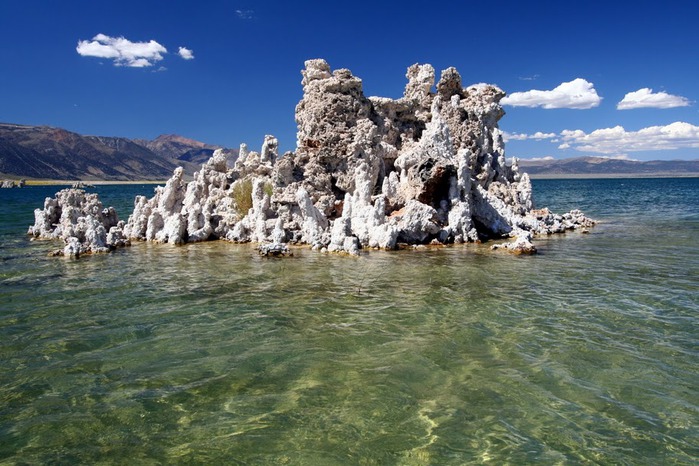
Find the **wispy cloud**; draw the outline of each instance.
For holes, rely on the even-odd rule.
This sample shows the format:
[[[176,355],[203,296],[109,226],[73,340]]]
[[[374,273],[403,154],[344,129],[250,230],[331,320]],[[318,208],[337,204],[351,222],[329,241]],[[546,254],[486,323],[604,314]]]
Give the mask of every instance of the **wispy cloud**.
[[[180,57],[186,60],[190,60],[194,59],[194,55],[192,50],[185,47],[179,47],[178,53]]]
[[[685,148],[699,148],[699,127],[685,122],[675,122],[665,126],[652,126],[635,131],[626,131],[622,126],[600,129],[587,133],[581,130],[563,130],[560,135],[562,142],[558,149],[573,149],[579,151],[607,154],[618,154],[627,152],[673,150]]]
[[[636,91],[627,93],[621,101],[617,105],[617,109],[621,110],[625,110],[641,108],[654,108],[663,109],[689,106],[691,104],[688,98],[680,96],[672,95],[662,91],[655,93],[649,88],[643,88]]]
[[[563,83],[551,90],[532,90],[524,92],[516,92],[504,97],[501,101],[502,105],[533,107],[541,107],[545,109],[559,109],[563,108],[576,109],[589,109],[599,106],[602,99],[597,93],[593,84],[582,78],[577,78],[572,81]]]
[[[632,161],[636,162],[640,160],[632,158],[626,154],[617,154],[619,155],[605,156],[607,155],[598,156],[596,157],[603,159],[615,160]]]
[[[554,157],[549,155],[549,156],[540,157],[522,158],[519,160],[532,161],[530,162],[539,161],[552,161],[556,159]]]
[[[237,17],[244,20],[251,20],[255,18],[255,12],[254,10],[250,10],[236,9],[235,12]]]
[[[148,42],[133,42],[123,37],[112,37],[102,34],[98,34],[90,41],[84,40],[79,41],[75,51],[82,56],[112,59],[116,66],[134,67],[138,68],[151,66],[163,59],[163,54],[167,53],[167,49],[156,41],[152,40]]]

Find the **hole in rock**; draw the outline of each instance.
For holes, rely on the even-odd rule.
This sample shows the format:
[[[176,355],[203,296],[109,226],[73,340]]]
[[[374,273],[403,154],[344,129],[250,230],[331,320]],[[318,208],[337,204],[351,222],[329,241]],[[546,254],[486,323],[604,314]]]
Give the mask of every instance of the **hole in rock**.
[[[442,200],[448,200],[449,196],[449,190],[452,178],[456,177],[456,168],[450,165],[442,166],[434,166],[434,161],[430,159],[417,168],[424,183],[423,191],[418,197],[418,201],[438,209]]]

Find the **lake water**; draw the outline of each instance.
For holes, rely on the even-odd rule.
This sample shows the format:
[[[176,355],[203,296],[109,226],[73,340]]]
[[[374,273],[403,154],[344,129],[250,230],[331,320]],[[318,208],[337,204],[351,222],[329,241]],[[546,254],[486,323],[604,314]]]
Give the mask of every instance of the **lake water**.
[[[354,258],[299,250],[289,259],[260,259],[252,247],[219,242],[176,247],[141,243],[114,253],[72,260],[45,256],[57,243],[29,242],[25,234],[36,207],[59,189],[45,186],[0,191],[0,464],[275,464],[304,465],[619,464],[624,465],[697,464],[699,453],[699,179],[630,179],[622,180],[534,180],[535,203],[560,212],[579,207],[601,223],[586,234],[576,232],[536,240],[540,255],[524,257],[489,251],[489,245],[467,245],[411,251],[373,252]],[[94,189],[125,218],[136,194],[152,195],[153,186],[103,186]]]

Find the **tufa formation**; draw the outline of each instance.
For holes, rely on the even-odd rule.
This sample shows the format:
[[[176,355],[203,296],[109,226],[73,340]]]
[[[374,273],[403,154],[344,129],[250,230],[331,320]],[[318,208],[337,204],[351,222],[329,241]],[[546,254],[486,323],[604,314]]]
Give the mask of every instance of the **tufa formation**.
[[[307,60],[302,79],[304,94],[296,108],[297,150],[279,156],[277,139],[266,136],[260,152],[251,151],[243,144],[233,167],[229,169],[225,154],[217,150],[187,184],[182,168],[177,168],[164,187],[157,187],[154,198],[136,197],[134,210],[122,230],[125,238],[178,244],[216,239],[259,243],[261,252],[285,251],[287,244],[309,244],[314,249],[356,254],[363,248],[395,249],[402,244],[441,244],[471,242],[508,237],[515,239],[504,247],[516,253],[533,253],[532,235],[554,233],[594,224],[579,211],[557,216],[546,209],[534,210],[529,176],[519,171],[516,158],[511,165],[506,164],[503,140],[497,121],[505,114],[499,102],[506,93],[493,85],[462,86],[461,77],[454,67],[443,71],[437,85],[432,65],[412,65],[406,73],[408,81],[402,98],[396,99],[364,96],[361,80],[346,69],[332,71],[325,60]]]

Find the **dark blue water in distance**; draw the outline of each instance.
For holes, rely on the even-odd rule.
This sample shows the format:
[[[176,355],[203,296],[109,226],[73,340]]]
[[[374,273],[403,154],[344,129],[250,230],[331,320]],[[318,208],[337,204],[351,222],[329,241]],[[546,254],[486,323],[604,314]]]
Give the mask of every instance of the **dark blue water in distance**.
[[[561,213],[577,207],[601,222],[587,234],[576,232],[536,239],[539,255],[523,257],[489,250],[489,245],[469,245],[394,252],[369,252],[356,259],[298,249],[292,259],[270,260],[258,257],[251,246],[216,242],[178,247],[140,243],[116,252],[73,260],[46,257],[57,243],[28,240],[25,234],[33,213],[58,187],[0,189],[0,464],[197,464],[384,465],[541,464],[690,465],[699,459],[699,179],[533,180],[535,203]],[[114,205],[124,219],[136,194],[152,195],[152,184],[96,187],[105,205]]]

